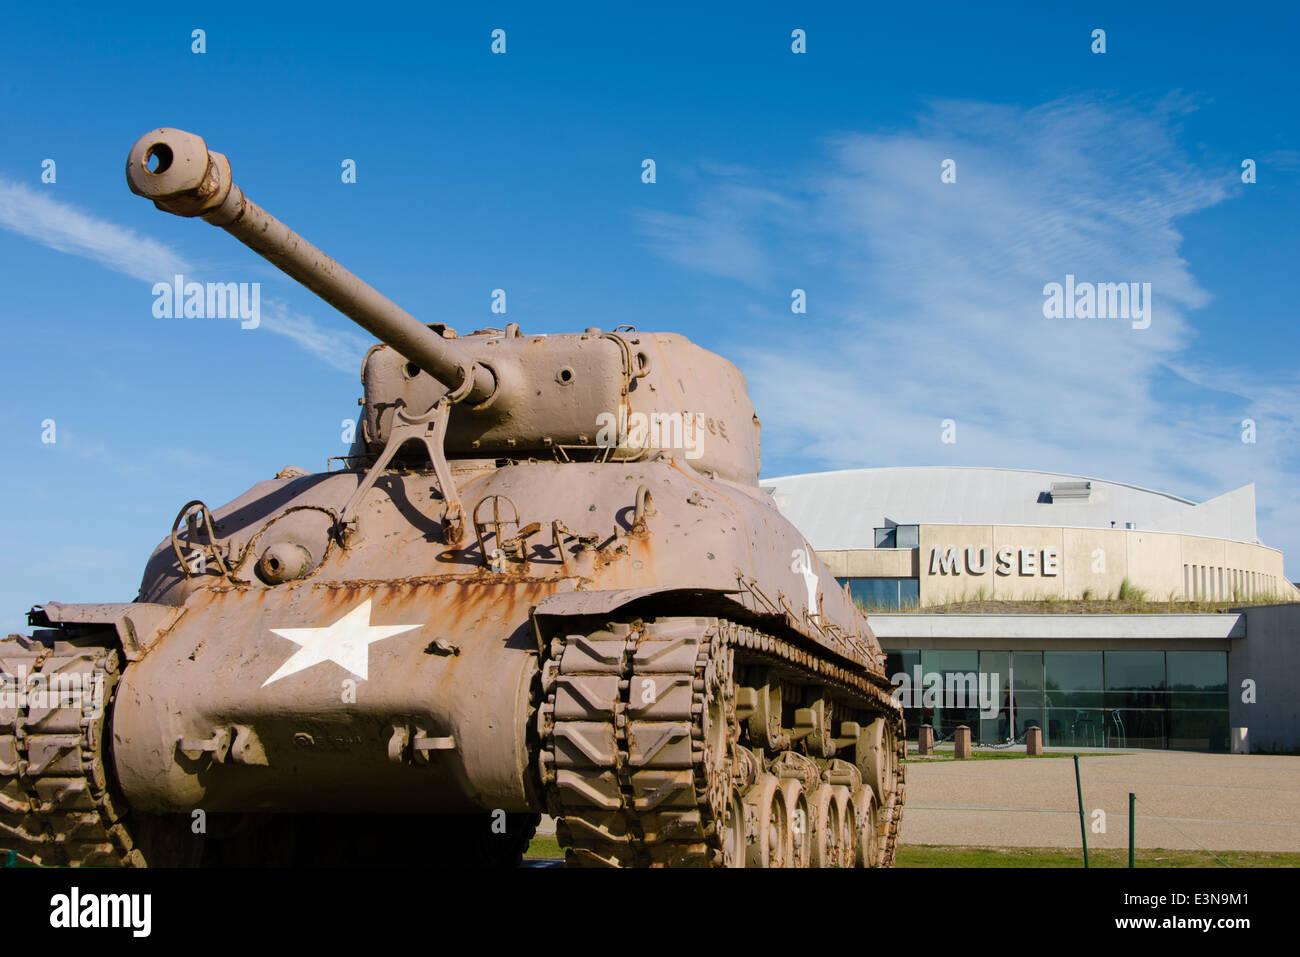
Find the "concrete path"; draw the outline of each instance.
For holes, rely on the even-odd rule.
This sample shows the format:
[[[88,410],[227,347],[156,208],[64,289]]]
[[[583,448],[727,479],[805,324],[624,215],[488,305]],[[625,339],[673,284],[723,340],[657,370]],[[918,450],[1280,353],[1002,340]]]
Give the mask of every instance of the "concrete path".
[[[1137,794],[1136,845],[1145,848],[1239,850],[1300,852],[1300,757],[1214,754],[1162,751],[1134,751],[1119,755],[1081,755],[1080,762],[1089,847],[1128,847],[1128,792]],[[907,764],[907,798],[901,834],[903,844],[1080,847],[1080,835],[1073,762],[1069,757]],[[1106,833],[1092,831],[1092,810],[1105,810]]]

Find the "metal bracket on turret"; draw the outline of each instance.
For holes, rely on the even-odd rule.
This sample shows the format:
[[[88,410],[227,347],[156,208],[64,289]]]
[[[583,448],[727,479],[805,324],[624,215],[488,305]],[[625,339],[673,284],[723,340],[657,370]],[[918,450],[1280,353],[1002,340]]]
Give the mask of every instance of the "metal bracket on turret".
[[[464,514],[445,455],[445,440],[452,399],[446,395],[422,415],[413,416],[400,406],[396,407],[385,447],[341,512],[338,527],[340,543],[346,547],[348,538],[356,525],[355,512],[364,496],[376,482],[401,447],[409,441],[421,441],[426,448],[439,483],[445,506],[443,529],[449,544],[460,544],[464,535]]]
[[[233,580],[226,559],[234,560],[233,548],[229,542],[223,543],[218,540],[211,510],[201,500],[193,500],[183,506],[175,519],[170,537],[170,542],[180,570],[186,579],[207,573],[209,558],[223,577]],[[187,527],[186,544],[191,548],[188,558],[182,551],[178,534],[183,520]],[[223,559],[223,549],[228,553]],[[201,517],[203,525],[198,525]],[[201,540],[205,533],[206,541]]]

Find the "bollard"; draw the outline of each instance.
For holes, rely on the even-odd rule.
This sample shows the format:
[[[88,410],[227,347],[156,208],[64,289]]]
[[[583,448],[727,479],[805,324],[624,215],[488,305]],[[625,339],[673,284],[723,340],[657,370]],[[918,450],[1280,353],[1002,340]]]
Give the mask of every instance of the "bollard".
[[[926,724],[921,724],[918,729],[917,754],[923,756],[934,756],[934,730],[932,725]]]
[[[970,758],[972,753],[971,742],[971,732],[969,726],[962,725],[955,728],[954,741],[954,757],[957,759],[965,759]]]
[[[1074,754],[1074,763],[1076,778],[1076,784],[1083,856],[1083,865],[1085,869],[1089,868],[1086,833],[1087,834],[1081,788],[1081,779],[1079,765],[1079,754]]]
[[[1030,756],[1037,756],[1043,754],[1042,732],[1040,727],[1032,725],[1027,729],[1026,736],[1026,753]]]
[[[1130,869],[1134,868],[1135,826],[1135,793],[1129,792],[1129,842],[1128,865]]]

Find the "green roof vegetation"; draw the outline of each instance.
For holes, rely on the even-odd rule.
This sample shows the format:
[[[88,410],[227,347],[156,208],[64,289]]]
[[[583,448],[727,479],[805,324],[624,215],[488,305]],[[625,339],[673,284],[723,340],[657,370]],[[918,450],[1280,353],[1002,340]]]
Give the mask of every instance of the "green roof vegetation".
[[[1247,600],[1240,599],[1227,601],[1185,600],[1171,597],[1163,601],[1149,597],[1142,589],[1121,587],[1121,594],[1096,598],[1089,596],[1072,599],[1053,597],[1002,600],[989,598],[981,594],[949,599],[928,605],[909,604],[902,607],[888,607],[858,602],[859,606],[867,615],[890,614],[1182,614],[1233,613],[1247,607],[1292,602],[1293,598],[1268,595]]]

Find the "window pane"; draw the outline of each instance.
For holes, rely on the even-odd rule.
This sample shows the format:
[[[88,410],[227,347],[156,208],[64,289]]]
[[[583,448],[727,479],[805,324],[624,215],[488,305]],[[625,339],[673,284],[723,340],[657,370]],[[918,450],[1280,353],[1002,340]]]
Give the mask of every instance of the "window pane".
[[[868,610],[892,610],[908,605],[916,606],[919,602],[919,580],[912,578],[901,579],[895,578],[866,578],[846,577],[836,579],[841,586],[848,584],[851,596],[855,603]]]
[[[1046,695],[1046,705],[1050,708],[1101,708],[1103,704],[1103,692],[1099,691],[1087,692],[1063,692],[1049,691]]]
[[[1226,751],[1228,747],[1228,725],[1229,717],[1226,709],[1217,711],[1172,711],[1170,717],[1169,748],[1176,749]]]
[[[978,666],[978,652],[973,650],[921,650],[921,663],[925,672],[977,672]]]
[[[979,669],[982,674],[997,675],[998,686],[999,690],[1004,690],[1009,682],[1010,653],[1004,651],[988,652],[982,650],[979,654]]]
[[[845,580],[849,586],[851,596],[856,603],[865,608],[894,609],[898,608],[898,578],[849,578]]]
[[[979,676],[981,681],[985,682],[986,694],[991,697],[990,705],[998,710],[991,717],[982,706],[985,700],[981,699],[981,711],[978,732],[978,742],[985,744],[1001,743],[1011,737],[1010,721],[1009,674],[1010,655],[1007,651],[979,652]]]
[[[899,580],[901,605],[905,607],[915,607],[919,605],[919,579],[908,578]]]
[[[934,709],[922,709],[926,721],[934,726],[937,739],[950,740],[958,725],[965,725],[971,728],[973,736],[979,736],[978,679],[978,652],[974,650],[921,650],[921,667],[927,678],[932,672],[941,675],[943,684]],[[961,675],[961,682],[950,682],[949,675]]]
[[[1106,651],[1104,655],[1105,677],[1105,690],[1110,691],[1125,691],[1132,690],[1165,691],[1165,668],[1163,652],[1116,652]]]
[[[1105,727],[1105,717],[1101,709],[1065,708],[1047,708],[1047,726],[1044,730],[1049,741],[1055,746],[1071,746],[1100,747],[1104,745]]]
[[[913,650],[905,651],[886,651],[886,675],[897,690],[900,686],[900,675],[906,675],[909,683],[915,678],[915,669],[920,663],[920,652]],[[917,741],[917,728],[923,721],[920,710],[908,707],[912,703],[910,697],[905,697],[901,700],[904,705],[904,717],[907,735],[910,740]]]
[[[1017,738],[1024,735],[1030,726],[1036,726],[1043,730],[1044,736],[1044,744],[1049,743],[1044,717],[1044,711],[1041,706],[1029,707],[1023,707],[1017,697],[1017,705],[1015,711],[1015,733]]]
[[[1167,748],[1167,714],[1164,710],[1150,709],[1107,709],[1104,729],[1105,745],[1110,747]]]
[[[1167,695],[1171,709],[1188,710],[1220,710],[1228,707],[1229,699],[1226,692],[1208,693],[1184,692],[1172,692]]]
[[[910,682],[915,677],[914,668],[920,664],[920,652],[913,650],[905,651],[886,651],[886,674],[890,681],[897,687],[899,683],[894,679],[901,674],[906,674]]]
[[[1184,651],[1166,653],[1169,690],[1174,691],[1227,693],[1227,652]]]
[[[1044,657],[1047,691],[1097,691],[1102,689],[1102,652],[1084,652],[1045,652]]]
[[[1168,693],[1139,690],[1131,691],[1108,691],[1104,693],[1103,703],[1105,708],[1114,709],[1147,709],[1154,708],[1163,709],[1168,706]]]
[[[1014,667],[1014,683],[1016,692],[1036,690],[1040,691],[1044,688],[1043,679],[1043,652],[1016,652],[1012,660]]]

